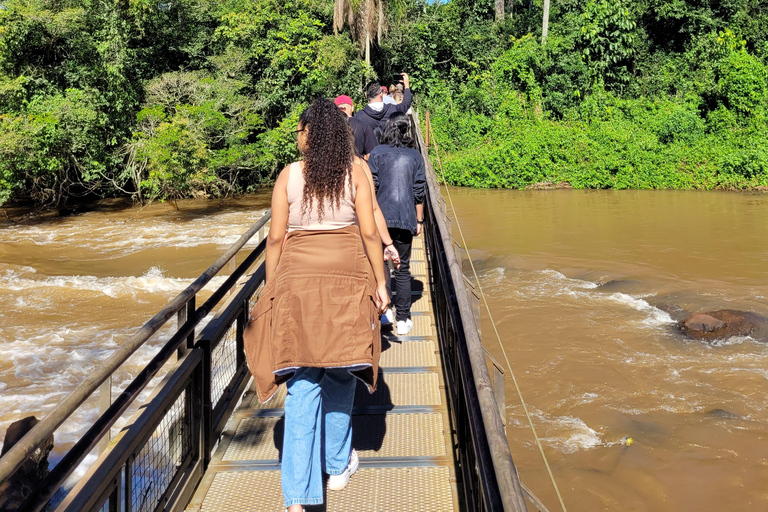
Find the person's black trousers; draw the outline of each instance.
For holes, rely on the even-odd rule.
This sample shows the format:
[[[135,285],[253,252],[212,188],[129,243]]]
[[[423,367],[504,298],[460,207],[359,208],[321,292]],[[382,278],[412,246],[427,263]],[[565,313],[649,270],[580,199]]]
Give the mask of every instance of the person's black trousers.
[[[396,321],[404,321],[410,318],[412,293],[411,286],[410,260],[413,237],[412,233],[408,230],[396,228],[388,228],[389,233],[400,256],[400,268],[391,272],[391,279],[387,281],[388,287],[388,292],[391,299],[392,295],[393,287],[396,294],[394,301],[394,305],[396,309]]]

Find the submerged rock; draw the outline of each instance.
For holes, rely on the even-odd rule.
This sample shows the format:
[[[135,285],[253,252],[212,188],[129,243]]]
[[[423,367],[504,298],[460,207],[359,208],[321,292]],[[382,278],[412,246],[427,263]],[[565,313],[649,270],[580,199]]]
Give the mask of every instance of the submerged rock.
[[[720,408],[716,408],[705,412],[706,416],[714,418],[736,419],[740,418],[740,416],[724,409]]]
[[[662,302],[660,303],[656,303],[652,305],[670,315],[670,316],[675,322],[679,322],[685,319],[690,316],[690,313],[686,310],[678,305],[673,303]]]
[[[768,324],[768,319],[754,313],[732,310],[720,310],[710,312],[693,314],[678,323],[679,330],[691,338],[700,340],[709,341],[728,338],[734,336],[749,336]]]
[[[8,512],[15,511],[21,506],[25,499],[38,489],[42,481],[48,474],[48,457],[54,445],[52,436],[40,445],[8,481],[0,485],[0,512]],[[11,424],[6,431],[1,456],[9,450],[28,432],[40,421],[34,416],[29,416]]]

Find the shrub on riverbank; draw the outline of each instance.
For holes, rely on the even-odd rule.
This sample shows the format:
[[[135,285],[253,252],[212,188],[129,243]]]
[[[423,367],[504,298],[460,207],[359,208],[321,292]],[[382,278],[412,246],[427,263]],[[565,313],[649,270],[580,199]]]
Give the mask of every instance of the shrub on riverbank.
[[[747,189],[768,186],[768,126],[765,121],[768,90],[766,66],[743,48],[745,44],[728,31],[705,38],[715,48],[709,50],[715,60],[713,69],[701,70],[694,51],[678,74],[677,95],[660,94],[655,97],[617,93],[625,81],[616,79],[620,70],[579,81],[579,77],[596,71],[586,71],[575,64],[565,70],[562,41],[556,42],[544,49],[530,37],[518,39],[486,70],[474,73],[458,87],[443,82],[425,102],[431,113],[433,132],[441,149],[447,180],[459,186],[523,188],[545,183],[567,183],[576,188],[652,188]],[[570,74],[571,98],[548,94],[552,78]],[[601,79],[613,77],[613,91]],[[597,70],[611,67],[604,63]]]
[[[676,132],[676,116],[670,115],[667,122],[658,122],[655,130],[651,117],[645,122],[634,119],[614,119],[589,122],[574,120],[561,121],[521,119],[500,121],[485,131],[485,136],[474,138],[464,133],[459,139],[467,145],[453,143],[440,114],[432,116],[436,140],[443,151],[442,160],[448,181],[457,185],[479,187],[524,188],[540,183],[567,183],[577,188],[654,188],[745,189],[768,186],[768,144],[765,131],[744,129],[703,134],[700,124],[682,116],[684,129]]]
[[[375,23],[367,3],[332,0],[204,0],[97,2],[86,0],[0,0],[0,205],[11,199],[52,206],[73,197],[130,194],[144,199],[240,193],[271,182],[278,170],[298,156],[293,131],[298,110],[318,96],[351,95],[361,107],[363,85],[375,74],[388,83],[396,73],[410,72],[418,106],[432,109],[435,132],[444,150],[449,174],[454,183],[475,186],[523,187],[544,181],[566,181],[578,187],[748,188],[765,184],[766,162],[768,10],[759,0],[744,0],[724,6],[718,0],[680,1],[566,0],[552,1],[550,31],[545,45],[541,40],[542,3],[514,0],[497,4],[506,10],[496,19],[493,0],[406,0],[382,4],[382,24]],[[371,36],[371,68],[363,61],[366,22]],[[346,25],[336,34],[334,12]]]

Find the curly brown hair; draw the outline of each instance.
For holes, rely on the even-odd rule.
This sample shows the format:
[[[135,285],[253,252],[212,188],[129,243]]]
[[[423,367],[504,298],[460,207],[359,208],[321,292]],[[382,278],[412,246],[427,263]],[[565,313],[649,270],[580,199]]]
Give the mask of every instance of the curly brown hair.
[[[299,116],[299,125],[302,130],[308,128],[306,147],[304,153],[304,171],[305,185],[303,191],[301,211],[302,217],[306,216],[312,207],[313,202],[317,201],[318,220],[322,222],[326,201],[330,203],[334,209],[340,209],[340,203],[345,184],[348,183],[350,196],[353,192],[352,169],[354,150],[354,142],[353,135],[345,114],[330,100],[323,98],[318,98]]]

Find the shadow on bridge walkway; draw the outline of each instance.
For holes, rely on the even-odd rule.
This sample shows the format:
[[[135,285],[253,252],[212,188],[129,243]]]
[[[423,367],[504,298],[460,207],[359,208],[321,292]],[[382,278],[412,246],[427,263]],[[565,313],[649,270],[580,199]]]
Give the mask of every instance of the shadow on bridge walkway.
[[[371,395],[362,383],[358,383],[353,412],[353,445],[360,457],[360,467],[344,491],[326,491],[325,505],[306,508],[307,512],[324,511],[395,511],[428,510],[438,512],[458,510],[449,420],[430,294],[423,237],[415,238],[412,257],[414,329],[408,335],[399,337],[385,328],[382,333],[381,375],[377,391]],[[283,385],[268,403],[260,404],[254,388],[249,389],[230,420],[204,477],[187,510],[191,512],[240,512],[248,510],[284,511],[280,479],[279,461],[282,447],[285,389]]]

